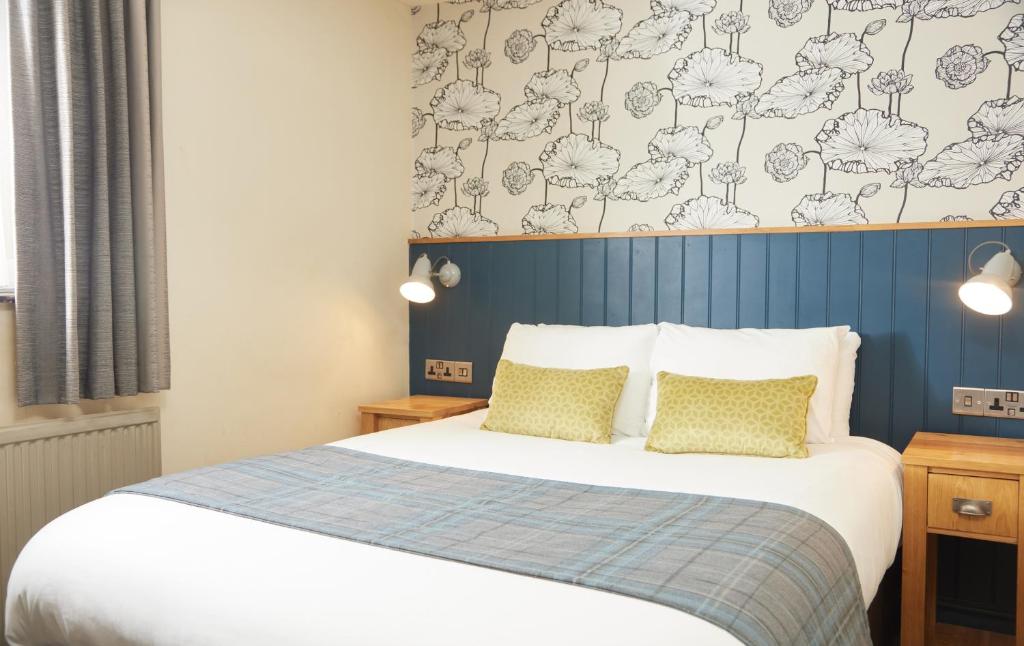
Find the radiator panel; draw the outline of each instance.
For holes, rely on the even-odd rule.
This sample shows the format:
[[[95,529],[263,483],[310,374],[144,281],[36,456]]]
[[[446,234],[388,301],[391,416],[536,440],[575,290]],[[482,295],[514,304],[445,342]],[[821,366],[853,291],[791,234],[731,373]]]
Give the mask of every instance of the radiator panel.
[[[19,552],[33,535],[50,521],[73,508],[100,497],[114,488],[146,480],[161,475],[159,410],[154,408],[21,425],[0,429],[0,643],[2,639],[7,584],[11,570]]]

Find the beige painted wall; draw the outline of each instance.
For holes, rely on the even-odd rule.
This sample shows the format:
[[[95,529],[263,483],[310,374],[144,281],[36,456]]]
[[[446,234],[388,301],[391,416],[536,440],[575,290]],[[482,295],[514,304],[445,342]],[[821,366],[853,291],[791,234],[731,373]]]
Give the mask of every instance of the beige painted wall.
[[[0,426],[17,421],[152,405],[162,407],[164,469],[168,472],[260,453],[278,451],[339,439],[357,431],[356,405],[363,400],[406,394],[407,386],[407,309],[396,290],[407,263],[408,200],[403,179],[411,162],[408,143],[408,43],[412,37],[408,8],[393,0],[172,0],[163,3],[163,57],[173,388],[168,393],[64,407],[14,407],[13,308],[0,304]]]

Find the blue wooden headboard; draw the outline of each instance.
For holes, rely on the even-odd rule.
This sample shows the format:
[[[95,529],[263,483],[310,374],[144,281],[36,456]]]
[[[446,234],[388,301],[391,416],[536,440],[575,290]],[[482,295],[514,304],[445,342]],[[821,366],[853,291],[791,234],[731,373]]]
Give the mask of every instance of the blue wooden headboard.
[[[956,417],[950,411],[953,385],[1024,388],[1024,302],[1005,317],[986,317],[962,308],[956,293],[965,276],[965,258],[974,245],[987,240],[1002,240],[1024,259],[1024,227],[994,225],[990,227],[779,233],[424,243],[410,244],[410,263],[425,250],[433,259],[446,254],[463,269],[462,283],[453,289],[438,288],[434,303],[410,306],[410,393],[487,396],[506,333],[512,322],[599,325],[622,325],[665,321],[720,328],[751,327],[807,327],[848,324],[863,336],[851,428],[854,434],[875,438],[902,450],[916,430],[1024,437],[1024,422]],[[474,362],[474,384],[427,382],[423,376],[426,358]]]
[[[982,227],[635,237],[421,243],[410,244],[410,263],[425,250],[433,258],[448,255],[463,269],[463,282],[454,289],[438,288],[434,303],[410,306],[410,393],[487,396],[506,333],[512,322],[613,325],[667,321],[722,328],[749,327],[806,327],[848,324],[863,336],[852,417],[852,432],[880,440],[902,450],[917,428],[948,432],[1024,437],[1024,421],[1003,421],[953,416],[950,411],[953,385],[1024,388],[1024,289],[1017,289],[1018,305],[1007,317],[987,317],[963,309],[955,292],[965,277],[965,258],[974,245],[987,240],[1004,240],[1019,258],[1024,258],[1024,227],[994,224]],[[941,537],[938,616],[944,621],[1013,631],[1014,546]],[[466,385],[425,381],[424,362],[427,358],[474,361],[474,384]]]

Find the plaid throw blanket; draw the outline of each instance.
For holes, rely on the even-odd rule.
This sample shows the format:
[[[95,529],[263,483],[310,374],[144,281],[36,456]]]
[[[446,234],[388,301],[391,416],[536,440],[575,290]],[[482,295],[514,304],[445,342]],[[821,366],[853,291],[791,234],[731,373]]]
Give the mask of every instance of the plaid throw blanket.
[[[781,505],[708,496],[576,484],[429,465],[335,447],[322,446],[279,455],[244,460],[163,477],[115,491],[153,496],[349,540],[622,594],[675,608],[717,625],[745,643],[760,645],[835,644],[870,645],[867,618],[855,565],[844,539],[824,522],[802,511]]]

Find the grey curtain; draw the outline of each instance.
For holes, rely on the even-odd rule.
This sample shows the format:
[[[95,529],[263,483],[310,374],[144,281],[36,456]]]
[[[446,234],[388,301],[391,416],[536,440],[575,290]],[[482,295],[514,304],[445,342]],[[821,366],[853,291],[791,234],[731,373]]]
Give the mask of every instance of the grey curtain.
[[[17,279],[16,294],[17,392],[19,404],[65,403],[162,390],[170,386],[159,58],[159,0],[9,0],[11,43]]]

